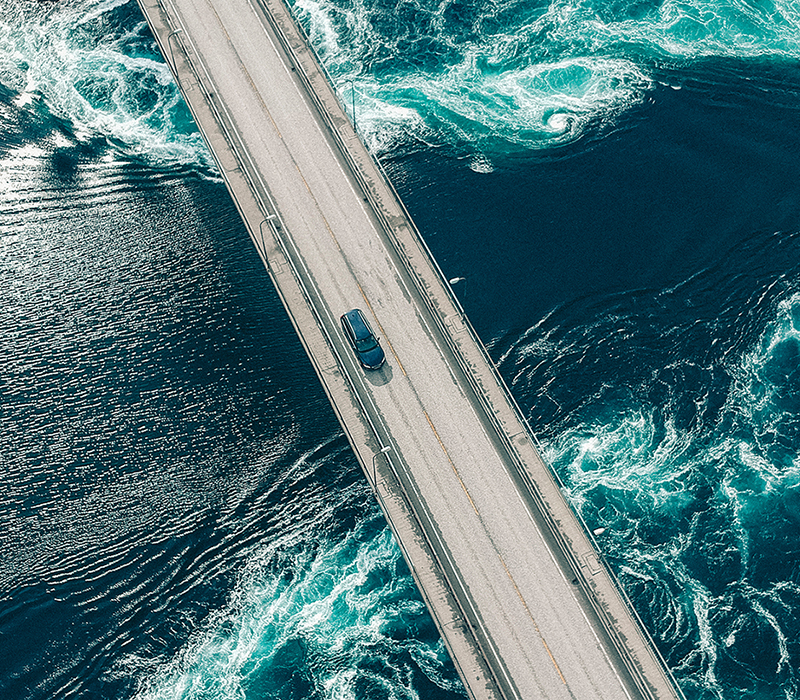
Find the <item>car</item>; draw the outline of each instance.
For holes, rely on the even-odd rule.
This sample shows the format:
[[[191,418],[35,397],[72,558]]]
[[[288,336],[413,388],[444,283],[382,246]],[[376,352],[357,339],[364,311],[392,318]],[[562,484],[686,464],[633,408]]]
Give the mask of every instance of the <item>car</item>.
[[[385,354],[362,311],[356,308],[347,312],[340,317],[343,332],[360,363],[366,370],[377,370],[385,363]]]

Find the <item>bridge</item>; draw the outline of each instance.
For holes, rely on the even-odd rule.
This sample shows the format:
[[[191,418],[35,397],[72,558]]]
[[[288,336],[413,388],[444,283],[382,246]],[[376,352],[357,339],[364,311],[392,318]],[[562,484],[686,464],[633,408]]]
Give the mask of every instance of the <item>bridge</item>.
[[[470,697],[480,700],[577,699],[676,699],[680,693],[666,666],[598,554],[587,528],[577,520],[543,461],[520,412],[387,179],[361,143],[306,40],[281,0],[138,0],[142,10],[224,178],[231,195],[384,512]],[[360,368],[339,330],[338,315],[356,306],[362,309],[381,338],[388,360],[381,370],[367,373]]]

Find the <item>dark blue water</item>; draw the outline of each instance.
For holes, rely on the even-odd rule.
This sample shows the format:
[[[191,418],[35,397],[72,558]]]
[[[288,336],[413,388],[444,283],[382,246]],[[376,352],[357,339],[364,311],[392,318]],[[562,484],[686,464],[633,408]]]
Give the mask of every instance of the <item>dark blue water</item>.
[[[525,411],[572,503],[591,527],[605,527],[599,543],[689,698],[799,698],[800,549],[797,544],[800,498],[800,235],[800,17],[792,3],[495,2],[302,2],[294,6],[349,107],[354,98],[359,131],[383,163],[447,276],[466,278],[455,289]],[[351,452],[134,3],[130,0],[0,1],[0,475],[0,698],[451,698],[464,693]]]

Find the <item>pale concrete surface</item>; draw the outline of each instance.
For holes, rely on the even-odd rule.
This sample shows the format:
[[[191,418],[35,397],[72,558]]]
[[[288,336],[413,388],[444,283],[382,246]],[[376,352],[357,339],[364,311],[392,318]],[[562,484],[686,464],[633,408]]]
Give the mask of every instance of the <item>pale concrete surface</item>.
[[[139,0],[217,161],[233,196],[368,477],[375,465],[377,495],[472,698],[677,698],[667,672],[641,632],[531,442],[505,390],[398,201],[350,127],[317,64],[284,6],[277,0]],[[359,368],[338,331],[338,315],[358,305],[379,332],[388,360],[382,371],[366,374]],[[393,451],[372,460],[381,445],[390,445]]]

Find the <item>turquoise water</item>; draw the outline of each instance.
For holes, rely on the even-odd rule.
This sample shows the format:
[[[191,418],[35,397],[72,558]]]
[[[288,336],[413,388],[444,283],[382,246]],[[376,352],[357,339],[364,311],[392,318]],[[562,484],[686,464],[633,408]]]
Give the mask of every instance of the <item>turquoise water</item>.
[[[680,2],[518,1],[482,3],[455,0],[444,2],[339,2],[300,0],[292,4],[342,94],[354,89],[358,124],[374,152],[381,153],[418,139],[421,148],[451,146],[465,154],[478,172],[490,170],[495,159],[536,149],[547,149],[585,138],[600,138],[632,106],[647,101],[658,83],[680,90],[688,77],[681,70],[705,59],[751,59],[755,64],[797,59],[800,49],[798,8],[794,2]]]
[[[297,2],[294,6],[362,136],[384,165],[448,277],[463,276],[461,300],[529,418],[572,503],[591,527],[605,527],[599,543],[689,698],[798,698],[798,622],[800,615],[798,359],[800,355],[800,11],[790,2]],[[138,11],[132,0],[0,1],[0,280],[6,291],[0,313],[0,464],[4,486],[0,504],[0,695],[18,698],[450,698],[464,693],[378,509]]]

